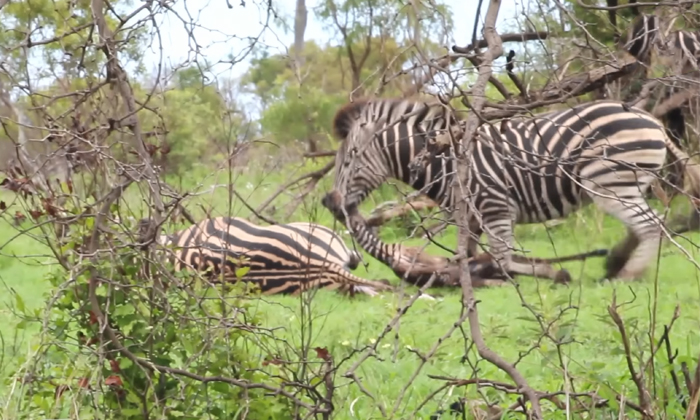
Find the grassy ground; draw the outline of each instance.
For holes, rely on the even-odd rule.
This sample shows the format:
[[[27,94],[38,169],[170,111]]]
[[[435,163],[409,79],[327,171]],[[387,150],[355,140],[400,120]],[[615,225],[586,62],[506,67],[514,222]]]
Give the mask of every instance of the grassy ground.
[[[537,388],[549,391],[559,390],[565,377],[572,378],[578,390],[595,383],[600,391],[610,387],[631,393],[633,388],[621,349],[619,334],[608,316],[607,307],[616,293],[618,302],[634,301],[619,310],[632,336],[635,351],[648,357],[649,341],[647,330],[654,319],[657,339],[661,335],[662,325],[670,320],[676,306],[680,305],[680,315],[670,338],[681,359],[696,358],[700,347],[700,273],[676,247],[665,241],[659,265],[655,264],[644,281],[632,284],[598,284],[595,280],[603,274],[601,258],[564,264],[575,280],[570,287],[553,287],[550,282],[524,277],[520,279],[520,292],[532,309],[542,314],[544,322],[553,322],[564,308],[575,305],[549,331],[553,338],[571,337],[574,341],[558,353],[551,339],[540,340],[541,331],[514,286],[477,291],[483,334],[489,346],[512,362],[521,353],[534,346],[518,365],[523,375]],[[415,351],[425,354],[450,330],[461,314],[460,291],[436,290],[440,297],[437,301],[418,301],[402,319],[398,333],[391,333],[377,346],[379,359],[369,358],[357,371],[365,387],[390,412],[399,398],[396,417],[407,418],[441,383],[425,374],[464,378],[472,376],[472,368],[463,359],[468,328],[458,329],[445,339],[414,381],[410,379],[422,363]],[[298,343],[302,333],[311,335],[311,347],[326,347],[338,361],[353,348],[373,342],[396,312],[400,297],[387,295],[376,298],[361,297],[351,300],[322,290],[312,299],[311,308],[314,320],[310,331],[307,323],[302,327],[299,297],[275,297],[259,303],[256,310],[269,326],[284,327],[283,336]],[[17,237],[17,228],[4,221],[0,226],[0,277],[0,331],[3,347],[1,373],[13,372],[17,355],[28,353],[41,328],[37,323],[17,331],[13,307],[19,304],[31,308],[41,308],[49,291],[44,276],[51,268],[47,250],[26,235]],[[515,234],[521,247],[539,256],[564,255],[599,248],[609,248],[623,237],[625,231],[618,222],[590,208],[547,230],[543,225],[519,226]],[[337,418],[382,418],[371,399],[363,395],[355,385],[337,389]],[[234,180],[239,191],[254,206],[266,199],[281,183],[296,175],[279,173],[273,176],[249,175]],[[213,210],[212,215],[231,214],[246,216],[250,214],[240,202],[229,203],[225,188],[201,194],[186,205],[201,217],[203,213],[198,204]],[[314,196],[293,215],[293,220],[312,220],[331,227],[333,221]],[[397,282],[391,271],[376,261],[367,258],[368,266],[356,269],[355,274],[367,278],[388,278]],[[697,260],[700,235],[694,234],[677,240]],[[395,225],[382,231],[382,237],[389,242],[401,241],[406,232]],[[479,377],[506,380],[505,376],[489,365],[481,362]],[[456,248],[456,231],[451,229],[437,239],[448,247]],[[426,418],[437,409],[437,400],[418,410],[419,418]],[[224,174],[222,179],[207,178],[206,184],[224,184],[229,181]],[[277,205],[282,212],[290,199],[283,197]],[[451,399],[464,393],[463,389],[450,389]],[[392,196],[392,187],[385,187],[380,195]],[[434,245],[428,248],[431,253],[445,254]],[[324,191],[329,181],[324,180],[317,190]],[[13,198],[4,192],[0,198],[8,202]],[[337,385],[347,382],[338,374]],[[351,365],[346,363],[340,370],[344,373]],[[364,205],[365,212],[373,206],[371,202]],[[129,202],[136,203],[134,190]]]

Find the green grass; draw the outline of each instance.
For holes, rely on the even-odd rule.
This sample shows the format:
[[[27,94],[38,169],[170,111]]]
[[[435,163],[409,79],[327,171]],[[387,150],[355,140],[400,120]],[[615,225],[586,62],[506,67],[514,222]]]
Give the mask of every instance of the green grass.
[[[601,390],[611,387],[629,394],[635,392],[621,349],[620,335],[609,319],[607,308],[616,293],[618,302],[634,301],[619,310],[633,339],[634,350],[648,355],[650,346],[647,332],[654,317],[656,339],[679,304],[680,316],[673,328],[670,341],[678,350],[680,359],[696,358],[700,344],[700,271],[674,246],[665,240],[660,263],[652,267],[644,282],[600,284],[595,281],[603,275],[602,258],[564,264],[575,280],[569,287],[553,286],[550,281],[521,277],[519,291],[531,308],[541,314],[545,323],[555,321],[562,309],[572,306],[548,331],[552,337],[570,336],[576,342],[563,346],[560,355],[551,339],[540,340],[541,332],[530,311],[523,305],[517,289],[511,286],[476,290],[482,333],[488,345],[511,362],[533,347],[517,366],[534,387],[547,391],[559,391],[564,381],[560,358],[578,390],[595,385]],[[407,418],[443,382],[429,378],[427,374],[469,379],[473,374],[472,366],[463,360],[469,332],[466,323],[443,342],[415,380],[410,379],[422,362],[416,353],[425,354],[449,331],[461,314],[461,293],[457,290],[431,290],[440,297],[435,301],[419,300],[401,320],[398,332],[390,332],[377,346],[377,358],[368,358],[357,371],[365,387],[390,413],[398,397],[404,394],[395,417]],[[256,304],[256,311],[269,327],[281,327],[280,336],[299,345],[303,333],[311,337],[310,347],[326,347],[338,362],[356,348],[372,343],[396,313],[400,296],[386,295],[375,298],[361,296],[352,300],[320,290],[311,302],[312,324],[301,320],[301,298],[280,296],[265,299]],[[44,276],[51,268],[48,250],[26,235],[10,240],[18,231],[9,222],[0,223],[0,243],[6,244],[0,251],[0,330],[4,347],[1,371],[4,377],[15,369],[17,357],[31,351],[41,327],[35,322],[20,330],[14,330],[18,320],[13,313],[17,294],[27,308],[41,308],[49,292]],[[518,226],[516,233],[519,247],[539,256],[565,255],[600,248],[609,248],[624,236],[624,230],[619,222],[592,208],[588,208],[549,230],[542,225]],[[336,375],[336,411],[339,419],[382,418],[374,403],[354,385],[344,386],[349,380]],[[272,176],[237,177],[234,181],[238,190],[254,207],[272,194],[282,182],[295,176],[288,173],[277,173]],[[226,188],[199,195],[186,204],[200,218],[204,213],[197,204],[213,209],[212,215],[232,214],[246,217],[251,213],[239,202],[228,203]],[[333,227],[332,219],[320,205],[317,194],[299,208],[292,220],[311,220]],[[388,268],[367,257],[368,266],[355,269],[355,274],[367,278],[388,278],[397,281]],[[441,394],[418,412],[418,418],[426,418],[437,409],[439,399],[445,405],[464,393],[463,389],[453,389],[451,398]],[[677,241],[697,260],[700,235],[695,233]],[[505,375],[481,361],[478,376],[510,382]],[[383,230],[382,237],[389,242],[399,242],[406,233],[395,224]],[[447,246],[456,249],[456,230],[451,228],[437,239]],[[393,196],[392,186],[385,186],[376,194],[378,202]],[[281,214],[292,198],[283,196],[276,204]],[[127,195],[127,201],[138,208],[133,188]],[[208,178],[205,183],[226,184],[226,176],[220,179]],[[357,355],[340,367],[341,374],[349,369]],[[427,252],[445,255],[444,251],[431,244]],[[324,192],[330,180],[324,179],[317,189]],[[365,213],[375,205],[371,201],[362,206]],[[4,192],[0,198],[9,202],[13,197]],[[471,361],[476,360],[472,347],[467,353]],[[422,240],[412,239],[409,244],[419,244]],[[498,393],[487,392],[490,399]],[[659,363],[665,363],[664,352]]]

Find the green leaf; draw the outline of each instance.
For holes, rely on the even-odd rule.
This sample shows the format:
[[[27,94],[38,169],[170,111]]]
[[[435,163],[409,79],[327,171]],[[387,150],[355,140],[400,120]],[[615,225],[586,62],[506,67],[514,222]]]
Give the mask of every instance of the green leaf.
[[[597,361],[595,361],[590,364],[590,368],[597,371],[601,371],[606,367],[606,363],[601,362]]]
[[[130,315],[134,314],[135,313],[135,309],[133,305],[131,304],[125,304],[120,306],[119,306],[113,311],[113,315],[117,316]]]
[[[235,274],[238,279],[241,279],[249,272],[250,268],[251,267],[246,266],[244,267],[238,267],[240,268],[236,269]]]
[[[211,384],[211,388],[214,390],[223,394],[229,394],[231,390],[229,385],[225,383],[221,382],[215,382]]]
[[[15,293],[15,300],[17,309],[21,312],[24,313],[26,308],[25,309],[25,304],[22,298],[19,293]]]

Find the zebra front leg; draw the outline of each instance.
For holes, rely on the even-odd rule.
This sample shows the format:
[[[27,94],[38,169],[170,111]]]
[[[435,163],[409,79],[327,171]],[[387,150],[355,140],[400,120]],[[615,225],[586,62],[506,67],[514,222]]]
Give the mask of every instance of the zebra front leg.
[[[486,225],[485,231],[486,231],[491,250],[490,252],[495,264],[504,273],[512,277],[516,275],[524,275],[553,280],[556,284],[566,284],[571,282],[571,277],[568,271],[564,269],[558,270],[554,268],[551,264],[541,260],[520,256],[514,259],[513,250],[513,245],[514,240],[513,229],[513,222],[508,218],[502,217]]]

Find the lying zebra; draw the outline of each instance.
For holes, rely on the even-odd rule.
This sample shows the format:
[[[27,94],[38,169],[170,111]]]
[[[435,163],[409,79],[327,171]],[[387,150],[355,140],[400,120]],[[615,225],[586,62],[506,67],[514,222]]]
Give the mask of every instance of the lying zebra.
[[[240,267],[249,267],[248,271],[240,277],[242,281],[258,284],[263,295],[283,294],[294,295],[315,288],[321,288],[354,294],[361,293],[373,296],[380,291],[393,289],[386,281],[375,281],[363,279],[349,272],[359,266],[360,258],[358,253],[349,249],[338,235],[328,228],[317,224],[300,222],[267,226],[256,225],[242,218],[217,217],[203,220],[189,227],[169,235],[161,234],[157,240],[158,244],[172,249],[171,257],[175,270],[191,269],[207,273],[213,280],[221,278],[225,281],[237,281],[236,272]],[[146,218],[138,222],[142,238],[151,222]]]

